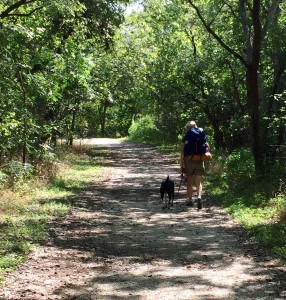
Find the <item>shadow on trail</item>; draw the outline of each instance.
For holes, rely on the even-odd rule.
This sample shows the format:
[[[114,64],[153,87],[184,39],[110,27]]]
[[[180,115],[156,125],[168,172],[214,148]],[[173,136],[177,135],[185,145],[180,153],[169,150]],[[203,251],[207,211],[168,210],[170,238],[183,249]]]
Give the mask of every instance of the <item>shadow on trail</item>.
[[[157,299],[159,289],[165,294],[165,299],[271,299],[279,294],[278,289],[280,284],[274,274],[264,267],[261,255],[254,256],[249,249],[254,244],[247,245],[244,231],[233,224],[227,215],[211,206],[200,211],[184,206],[184,190],[175,201],[172,210],[163,210],[159,197],[160,182],[169,174],[175,182],[177,191],[179,183],[179,165],[173,158],[161,154],[152,147],[121,143],[107,148],[103,146],[94,148],[95,154],[99,150],[103,166],[112,168],[109,178],[104,181],[95,182],[86,188],[76,199],[76,213],[59,224],[52,224],[50,232],[54,242],[49,246],[64,249],[72,249],[86,253],[78,262],[82,267],[87,266],[90,271],[89,278],[84,284],[78,285],[61,286],[54,293],[68,299]],[[102,158],[102,149],[109,149]],[[148,291],[148,297],[144,297],[144,291]],[[238,268],[242,274],[235,274]],[[172,298],[177,292],[177,298]]]

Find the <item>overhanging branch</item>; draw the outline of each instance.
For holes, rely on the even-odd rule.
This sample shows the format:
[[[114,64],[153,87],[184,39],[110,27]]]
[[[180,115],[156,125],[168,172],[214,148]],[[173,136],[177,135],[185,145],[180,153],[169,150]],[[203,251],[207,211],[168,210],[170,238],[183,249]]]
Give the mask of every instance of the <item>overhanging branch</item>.
[[[1,13],[0,14],[0,18],[2,19],[13,16],[28,16],[35,12],[37,10],[42,8],[42,6],[38,8],[35,9],[29,13],[25,14],[17,13],[13,11],[15,11],[22,6],[39,1],[37,0],[21,0],[17,2],[10,6],[5,10]]]
[[[238,53],[233,49],[228,46],[222,39],[221,37],[217,35],[207,23],[205,19],[203,17],[200,11],[196,5],[195,6],[192,0],[188,0],[189,4],[194,8],[200,20],[206,29],[217,41],[221,46],[235,57],[239,59],[245,66],[246,64],[246,62],[244,58]]]

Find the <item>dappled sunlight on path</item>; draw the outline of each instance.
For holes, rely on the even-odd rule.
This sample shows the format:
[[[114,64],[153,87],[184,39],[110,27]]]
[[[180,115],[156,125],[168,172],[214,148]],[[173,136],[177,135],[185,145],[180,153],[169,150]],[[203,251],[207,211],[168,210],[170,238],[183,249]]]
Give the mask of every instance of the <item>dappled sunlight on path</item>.
[[[95,153],[101,149],[107,149],[106,154],[100,156],[101,162],[105,168],[104,175],[96,177],[74,201],[75,206],[65,219],[50,224],[51,241],[33,254],[26,263],[9,276],[6,287],[0,293],[0,299],[25,299],[130,299],[142,300],[207,299],[282,299],[283,295],[282,270],[268,257],[264,257],[262,251],[246,238],[245,232],[234,223],[225,212],[216,207],[205,198],[202,211],[185,206],[185,185],[175,200],[173,209],[163,211],[159,193],[160,182],[169,174],[175,182],[177,192],[179,183],[179,166],[175,159],[160,153],[152,147],[111,140],[98,141],[93,140],[88,142],[94,149]]]

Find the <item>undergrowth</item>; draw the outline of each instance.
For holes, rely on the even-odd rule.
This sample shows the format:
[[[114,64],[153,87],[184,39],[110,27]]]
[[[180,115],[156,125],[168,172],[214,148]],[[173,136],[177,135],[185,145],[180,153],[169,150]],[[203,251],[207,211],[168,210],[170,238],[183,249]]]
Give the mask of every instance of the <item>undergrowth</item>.
[[[276,257],[286,261],[286,194],[285,171],[282,166],[274,161],[268,166],[264,176],[256,177],[254,171],[254,165],[250,151],[246,149],[240,149],[227,156],[221,154],[216,156],[216,160],[211,162],[209,170],[208,183],[208,196],[216,200],[232,215],[234,219],[248,230],[250,236],[271,252]]]
[[[48,240],[47,223],[53,219],[65,216],[73,204],[74,196],[92,179],[95,174],[100,172],[100,168],[93,149],[89,147],[79,146],[75,146],[72,150],[62,149],[58,149],[57,158],[54,162],[57,171],[52,167],[53,175],[45,174],[49,172],[49,168],[44,172],[42,166],[42,172],[44,175],[41,180],[37,177],[30,177],[28,181],[19,183],[11,188],[2,188],[0,199],[1,203],[0,212],[0,282],[3,280],[4,272],[11,270],[25,259],[26,255],[34,248]]]
[[[129,134],[128,138],[134,142],[141,143],[150,144],[158,146],[164,145],[166,147],[172,147],[172,143],[178,138],[171,135],[168,131],[161,129],[156,126],[156,122],[152,116],[146,115],[133,122],[130,127],[128,132]]]

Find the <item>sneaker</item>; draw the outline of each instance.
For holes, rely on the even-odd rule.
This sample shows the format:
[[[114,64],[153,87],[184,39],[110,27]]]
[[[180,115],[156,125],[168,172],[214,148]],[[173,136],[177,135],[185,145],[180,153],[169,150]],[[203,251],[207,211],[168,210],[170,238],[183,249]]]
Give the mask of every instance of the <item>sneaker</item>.
[[[186,203],[186,205],[192,207],[194,205],[192,201],[193,200],[188,200]]]
[[[201,198],[198,198],[197,201],[197,207],[198,209],[202,209],[202,203]]]

